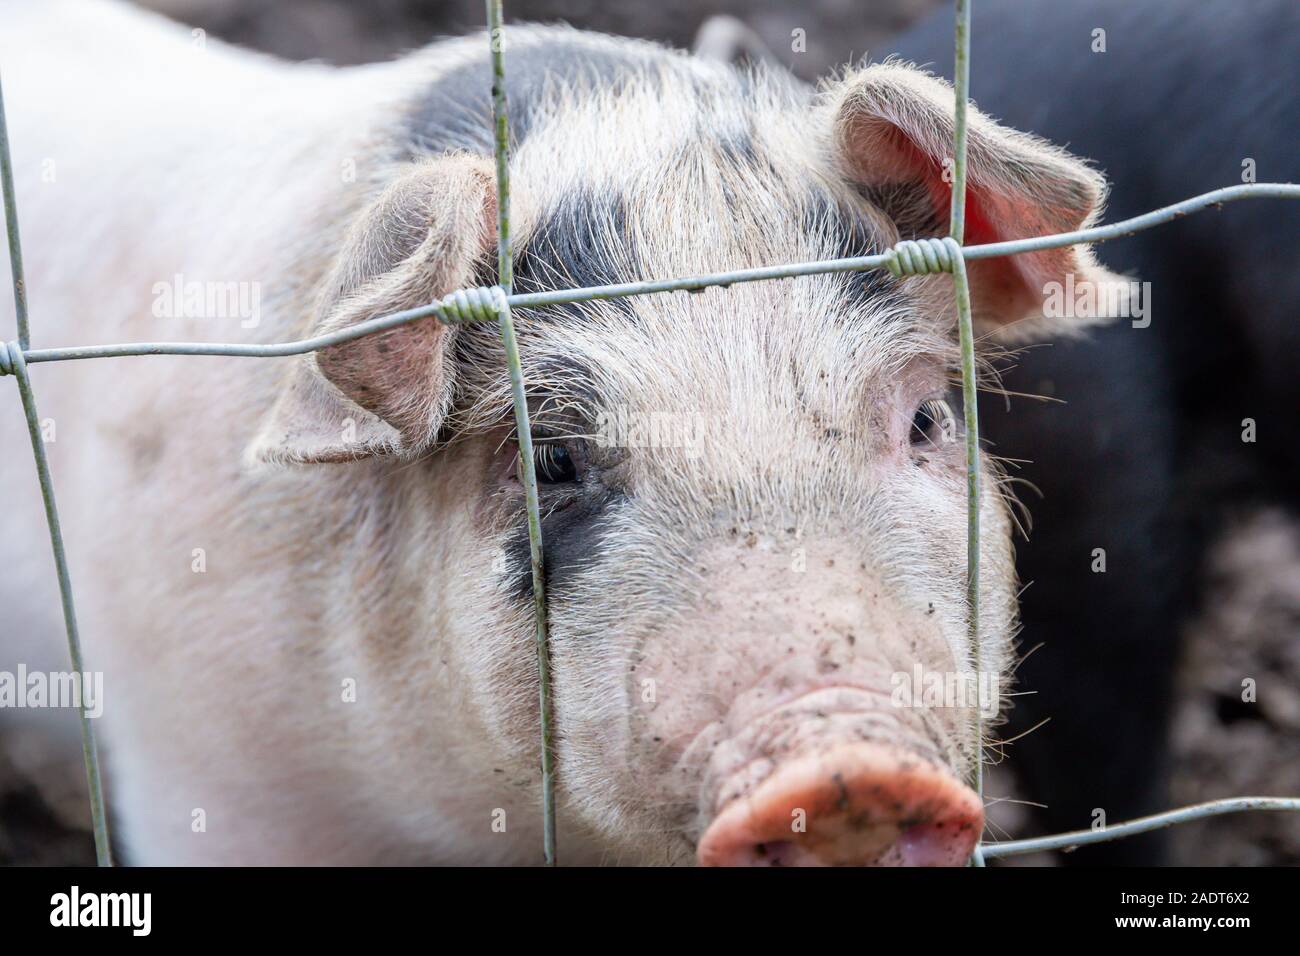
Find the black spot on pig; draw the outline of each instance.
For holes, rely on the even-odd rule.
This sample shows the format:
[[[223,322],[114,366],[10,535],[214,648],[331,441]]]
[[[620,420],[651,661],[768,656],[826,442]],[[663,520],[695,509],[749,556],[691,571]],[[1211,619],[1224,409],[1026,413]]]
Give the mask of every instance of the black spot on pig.
[[[598,566],[605,551],[612,528],[609,509],[617,496],[612,492],[602,491],[549,511],[544,498],[541,506],[544,574],[548,598],[558,598],[576,578]],[[526,522],[522,522],[509,534],[503,547],[506,559],[505,581],[509,596],[521,602],[531,603],[533,598],[530,546]]]
[[[550,34],[545,44],[524,42],[509,48],[505,84],[512,148],[525,140],[533,128],[546,98],[560,87],[581,90],[605,89],[616,92],[631,81],[653,82],[660,52],[648,45],[645,52],[633,46],[601,47],[577,37],[559,39]],[[405,159],[412,160],[457,149],[483,154],[493,153],[492,67],[485,42],[478,44],[483,53],[445,72],[426,88],[412,106],[406,121]]]
[[[621,195],[599,195],[590,190],[580,189],[566,194],[547,212],[527,240],[515,263],[513,289],[514,293],[535,293],[562,288],[598,286],[633,281],[639,277],[633,265],[637,260],[637,251],[627,229],[626,201]],[[548,307],[547,312],[558,314],[581,314],[581,302]],[[632,310],[627,299],[608,299],[605,305],[631,316]]]
[[[552,383],[552,391],[538,402],[537,413],[531,416],[535,428],[539,425],[549,428],[558,435],[593,435],[599,431],[598,411],[601,407],[601,400],[596,388],[596,374],[589,363],[576,356],[549,354],[538,359],[533,366],[537,370],[535,377],[539,382]]]
[[[803,199],[801,228],[807,233],[818,234],[832,237],[832,249],[829,258],[858,258],[882,253],[886,250],[875,225],[864,209],[855,208],[826,193],[814,192]],[[846,286],[846,296],[848,305],[872,303],[878,305],[881,299],[898,297],[901,283],[883,268],[842,274],[842,280]]]
[[[927,187],[921,183],[896,183],[882,186],[857,185],[857,191],[862,197],[889,216],[897,228],[900,239],[904,240],[947,235],[948,223],[940,208],[936,207]]]
[[[752,125],[723,132],[717,136],[718,150],[724,161],[738,168],[758,168],[764,164],[763,158],[757,149]]]

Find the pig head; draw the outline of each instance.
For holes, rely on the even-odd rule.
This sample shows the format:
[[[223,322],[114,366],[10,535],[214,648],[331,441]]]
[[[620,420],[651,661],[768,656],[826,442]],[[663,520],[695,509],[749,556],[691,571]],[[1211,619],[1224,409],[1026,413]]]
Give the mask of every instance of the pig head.
[[[516,316],[534,428],[549,602],[562,860],[728,864],[963,864],[982,833],[984,808],[969,783],[1004,693],[1015,627],[1011,522],[998,469],[984,461],[979,648],[971,647],[966,600],[966,492],[951,281],[945,276],[900,280],[868,271],[520,311]],[[385,647],[374,677],[398,705],[371,724],[394,811],[443,800],[446,859],[537,859],[538,714],[527,541],[506,371],[497,327],[421,321],[298,360],[248,452],[250,463],[281,468],[262,487],[291,488],[307,471],[357,514],[383,512],[363,546],[384,551],[386,608],[353,610],[354,632]],[[616,92],[584,74],[534,83],[528,123],[512,155],[517,292],[881,252],[902,238],[945,233],[953,94],[946,85],[901,64],[856,69],[814,94],[778,76],[743,75],[662,52],[624,51],[617,41],[581,39],[582,49],[631,58]],[[462,286],[494,283],[495,212],[491,161],[472,144],[429,136],[421,153],[399,163],[353,222],[315,306],[321,332],[429,301]],[[1076,229],[1096,216],[1105,186],[1085,164],[1038,140],[1000,127],[976,111],[970,117],[968,243]],[[1111,281],[1083,248],[1073,248],[971,264],[973,302],[982,348],[1043,333],[1045,283]],[[428,659],[440,660],[456,693],[431,699],[419,689]],[[929,674],[972,694],[923,694]],[[495,807],[510,807],[509,826],[489,826]],[[526,55],[517,55],[516,82],[528,83]],[[548,34],[523,32],[513,53]],[[414,721],[445,729],[411,734]]]

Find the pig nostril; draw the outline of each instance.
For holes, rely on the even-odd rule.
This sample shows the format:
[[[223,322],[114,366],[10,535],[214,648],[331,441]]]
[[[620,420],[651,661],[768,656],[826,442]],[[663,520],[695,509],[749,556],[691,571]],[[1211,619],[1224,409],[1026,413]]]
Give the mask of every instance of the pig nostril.
[[[905,827],[896,843],[902,865],[928,867],[933,866],[956,865],[966,856],[954,848],[965,845],[957,826],[946,826],[944,820],[931,823],[919,824]]]
[[[742,849],[743,851],[729,861],[728,866],[737,864],[757,867],[805,867],[806,866],[823,865],[814,852],[811,852],[797,840],[774,838],[765,841],[757,841]],[[744,849],[748,850],[748,855],[744,853]]]

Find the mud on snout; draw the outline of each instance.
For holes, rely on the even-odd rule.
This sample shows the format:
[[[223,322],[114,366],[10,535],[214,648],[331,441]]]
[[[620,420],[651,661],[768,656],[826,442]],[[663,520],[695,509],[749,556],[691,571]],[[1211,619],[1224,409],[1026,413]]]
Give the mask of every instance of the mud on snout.
[[[665,795],[693,808],[683,826],[702,865],[961,865],[968,859],[983,829],[983,802],[967,784],[976,739],[978,698],[926,694],[924,675],[958,673],[964,665],[960,633],[934,607],[915,608],[882,581],[869,562],[841,540],[814,547],[804,557],[816,573],[790,573],[791,540],[776,536],[755,536],[713,551],[706,559],[708,589],[670,635],[648,637],[635,672],[640,687],[647,674],[659,675],[657,695],[634,709],[633,726],[642,752],[659,749],[651,769]]]

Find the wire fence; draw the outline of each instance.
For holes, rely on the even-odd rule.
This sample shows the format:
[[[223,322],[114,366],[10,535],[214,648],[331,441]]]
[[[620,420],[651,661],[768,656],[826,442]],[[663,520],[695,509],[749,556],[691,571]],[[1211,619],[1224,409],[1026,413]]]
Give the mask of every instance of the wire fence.
[[[17,321],[17,340],[0,344],[0,375],[15,378],[27,423],[55,562],[72,670],[84,674],[80,635],[55,497],[28,366],[45,362],[166,354],[269,357],[303,354],[431,318],[447,324],[496,321],[500,328],[511,385],[529,535],[539,696],[544,861],[548,866],[557,864],[555,764],[548,627],[540,511],[526,392],[512,310],[623,297],[687,291],[810,275],[886,269],[896,277],[944,273],[953,275],[964,412],[968,510],[966,597],[972,660],[978,673],[979,509],[981,493],[975,350],[966,262],[1124,237],[1201,210],[1248,198],[1300,199],[1300,185],[1288,183],[1248,184],[1215,190],[1124,221],[1071,232],[963,247],[966,180],[966,145],[969,74],[970,2],[957,0],[955,24],[955,125],[949,233],[946,237],[903,241],[882,254],[770,266],[688,277],[514,294],[510,220],[508,121],[505,80],[502,0],[486,0],[491,57],[498,228],[498,285],[458,290],[430,304],[371,319],[328,334],[273,345],[167,342],[32,349],[17,208],[2,86],[0,90],[0,170]],[[1037,838],[978,844],[969,863],[981,867],[987,859],[1102,842],[1212,816],[1251,810],[1300,811],[1300,798],[1244,797],[1211,801],[1113,825]],[[80,706],[81,733],[97,862],[103,867],[113,863],[94,731],[83,699]],[[972,786],[983,797],[982,727],[977,725]]]

